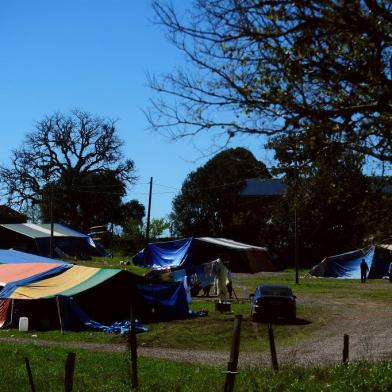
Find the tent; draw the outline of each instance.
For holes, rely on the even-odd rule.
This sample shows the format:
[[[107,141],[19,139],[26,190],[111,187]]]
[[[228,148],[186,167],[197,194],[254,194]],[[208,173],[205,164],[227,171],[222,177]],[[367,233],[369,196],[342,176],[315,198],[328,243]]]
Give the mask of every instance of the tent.
[[[32,263],[28,261],[38,257],[14,251],[0,251],[0,261],[16,259],[15,263],[7,262],[0,265],[0,280],[3,284],[3,288],[0,292],[0,326],[9,325],[16,325],[20,316],[28,316],[33,329],[61,328],[71,330],[76,330],[84,328],[86,324],[96,323],[109,324],[115,321],[129,320],[131,305],[137,318],[143,321],[152,321],[187,317],[189,312],[185,289],[182,283],[174,282],[154,282],[125,270],[114,269],[94,268],[69,264],[61,261],[42,262]]]
[[[274,263],[275,258],[267,248],[254,246],[222,238],[203,237],[195,238],[191,237],[183,239],[171,241],[154,243],[149,243],[146,247],[133,257],[133,261],[135,265],[147,267],[154,269],[170,268],[173,269],[179,268],[190,269],[192,266],[207,263],[216,259],[219,257],[230,261],[230,269],[234,272],[248,272],[252,273],[262,271],[272,271],[276,270]]]
[[[43,256],[49,256],[50,250],[51,224],[37,224],[24,223],[20,224],[0,224],[0,248],[5,249],[14,249]],[[59,224],[54,224],[53,239],[53,246],[54,256],[59,258],[74,257],[81,259],[88,258],[92,256],[104,256],[108,254],[88,236],[63,225]]]
[[[328,257],[312,268],[309,273],[313,276],[320,277],[327,277],[353,279],[360,279],[360,263],[364,258],[369,267],[369,271],[368,278],[381,278],[387,275],[388,267],[392,259],[392,245],[389,250],[389,245],[373,245],[346,253]]]

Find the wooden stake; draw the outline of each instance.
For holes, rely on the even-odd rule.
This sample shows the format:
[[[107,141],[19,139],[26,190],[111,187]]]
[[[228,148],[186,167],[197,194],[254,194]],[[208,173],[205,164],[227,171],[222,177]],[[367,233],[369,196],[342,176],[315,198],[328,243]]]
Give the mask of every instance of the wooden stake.
[[[31,389],[32,392],[35,392],[35,387],[32,374],[31,369],[28,358],[26,356],[25,358],[25,363],[28,376],[28,378]]]
[[[346,364],[348,362],[349,358],[349,335],[345,334],[344,335],[343,355],[343,363]]]
[[[72,392],[73,386],[73,378],[74,374],[75,362],[76,354],[71,352],[67,354],[67,358],[65,364],[65,373],[64,388],[65,392]]]
[[[270,346],[271,360],[272,366],[275,371],[279,371],[277,356],[275,343],[274,339],[274,335],[272,325],[271,323],[268,323],[268,330],[269,342]]]
[[[235,315],[232,343],[231,346],[230,357],[227,368],[224,388],[224,392],[233,392],[234,388],[235,377],[238,372],[237,371],[239,353],[240,339],[240,331],[241,327],[242,315]]]

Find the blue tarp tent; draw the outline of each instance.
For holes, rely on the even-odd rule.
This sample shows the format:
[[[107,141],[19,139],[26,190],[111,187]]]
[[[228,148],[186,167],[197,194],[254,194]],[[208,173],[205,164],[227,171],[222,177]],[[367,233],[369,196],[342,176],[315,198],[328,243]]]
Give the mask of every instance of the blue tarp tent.
[[[190,260],[189,256],[191,243],[192,243],[192,238],[156,243],[150,243],[141,251],[132,258],[135,265],[147,267],[154,269],[165,268],[171,267],[169,268],[185,267],[189,264]]]
[[[172,269],[181,268],[188,270],[193,266],[203,264],[215,260],[219,257],[229,261],[230,263],[230,269],[234,272],[247,272],[272,271],[276,270],[274,263],[274,257],[268,249],[238,242],[223,238],[201,237],[195,238],[192,237],[183,239],[171,241],[155,243],[150,243],[141,251],[132,258],[135,265],[156,269],[168,268]]]
[[[368,278],[383,278],[387,273],[389,264],[392,260],[392,252],[383,246],[380,246],[371,246],[342,254],[328,257],[311,269],[310,275],[318,277],[327,277],[353,279],[360,279],[360,263],[364,258],[369,268]]]
[[[0,264],[8,264],[31,263],[42,263],[65,264],[69,264],[62,260],[49,258],[40,256],[33,254],[18,251],[11,249],[8,250],[4,249],[0,249]]]

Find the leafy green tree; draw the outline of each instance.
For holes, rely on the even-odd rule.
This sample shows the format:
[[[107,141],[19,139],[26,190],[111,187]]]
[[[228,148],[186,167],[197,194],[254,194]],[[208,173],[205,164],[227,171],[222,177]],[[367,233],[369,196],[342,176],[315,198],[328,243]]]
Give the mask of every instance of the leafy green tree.
[[[121,205],[121,217],[120,221],[115,222],[122,227],[124,233],[131,232],[135,231],[135,227],[141,228],[143,224],[143,219],[145,215],[145,209],[144,205],[140,204],[140,202],[136,200],[132,200]]]
[[[150,85],[157,94],[147,117],[154,128],[167,130],[174,138],[197,134],[203,131],[224,135],[229,140],[237,134],[284,136],[291,132],[306,134],[316,132],[324,138],[342,146],[387,161],[392,161],[391,129],[392,121],[392,3],[386,0],[334,1],[314,0],[310,1],[210,0],[195,0],[193,9],[179,12],[171,5],[159,0],[154,0],[153,4],[158,23],[166,28],[170,40],[195,67],[180,68],[162,77],[150,77]]]
[[[163,218],[153,218],[150,223],[150,238],[153,239],[157,239],[162,236],[165,232],[166,231],[170,229],[170,223],[167,219]]]
[[[173,202],[173,211],[171,216],[174,234],[184,236],[200,236],[204,235],[217,236],[226,236],[237,240],[257,241],[261,223],[266,216],[256,214],[254,209],[239,195],[245,184],[245,179],[254,178],[270,178],[269,171],[263,163],[255,159],[251,152],[243,148],[236,148],[222,151],[210,159],[207,163],[188,175],[182,186],[180,194],[176,196]]]
[[[59,113],[46,117],[37,123],[34,131],[27,134],[23,146],[12,152],[10,166],[0,166],[0,177],[3,193],[10,205],[17,205],[23,210],[35,205],[40,207],[43,220],[49,220],[50,200],[53,196],[54,219],[84,231],[88,231],[90,226],[110,222],[118,223],[121,219],[122,207],[122,198],[126,193],[127,186],[133,184],[136,180],[133,160],[125,159],[122,153],[122,140],[118,137],[114,121],[93,116],[88,113],[75,110],[68,115]]]
[[[140,220],[136,217],[131,217],[127,222],[122,235],[120,237],[117,242],[122,250],[128,256],[136,253],[144,247],[145,247],[147,241],[146,234],[146,224],[144,220]],[[161,237],[170,227],[168,220],[164,218],[152,218],[150,224],[150,237],[149,241],[153,241]]]

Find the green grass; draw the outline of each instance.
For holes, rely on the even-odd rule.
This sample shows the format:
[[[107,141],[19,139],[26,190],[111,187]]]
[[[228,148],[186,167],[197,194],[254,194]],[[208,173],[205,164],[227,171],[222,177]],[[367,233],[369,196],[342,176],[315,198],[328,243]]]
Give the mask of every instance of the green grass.
[[[197,301],[191,307],[196,310],[207,310],[210,314],[205,318],[197,318],[173,321],[169,323],[158,323],[151,325],[151,332],[139,335],[139,342],[143,345],[157,347],[185,348],[194,350],[221,351],[229,350],[233,328],[235,314],[243,314],[243,320],[241,330],[241,351],[253,351],[268,350],[267,324],[251,322],[249,312],[249,303],[232,305],[232,313],[223,313],[215,312],[213,302]],[[276,339],[280,347],[287,347],[307,338],[323,324],[327,322],[329,316],[323,315],[321,307],[311,306],[298,306],[298,318],[312,321],[308,324],[298,325],[283,324],[274,326],[274,331]]]
[[[290,392],[305,391],[390,391],[392,387],[392,362],[382,362],[380,363],[354,363],[347,366],[340,365],[324,367],[304,368],[287,367],[275,373],[269,369],[253,368],[240,368],[235,385],[235,391],[286,391]],[[28,391],[27,375],[24,362],[25,357],[29,358],[37,391],[63,391],[64,367],[67,351],[59,348],[42,348],[29,345],[0,345],[0,387],[3,392]],[[223,367],[210,367],[149,358],[139,358],[139,391],[178,391],[191,392],[222,391],[224,382]],[[82,350],[77,350],[74,380],[74,391],[129,391],[128,371],[129,367],[128,357],[125,353],[92,353]]]
[[[72,260],[74,259],[67,260],[71,263],[90,267],[103,268],[110,268],[125,269],[136,274],[142,275],[150,270],[147,268],[136,266],[132,264],[132,256],[126,257],[119,255],[114,255],[113,258],[109,256],[107,257],[92,257],[91,260]],[[123,265],[119,263],[122,261],[127,261],[131,264],[127,265]]]
[[[13,338],[36,339],[68,343],[69,342],[76,342],[99,343],[122,344],[124,343],[124,337],[118,334],[108,334],[101,332],[92,331],[70,332],[66,331],[62,334],[59,330],[41,331],[35,331],[21,332],[16,329],[2,329],[0,332],[0,338]]]
[[[369,281],[365,284],[350,280],[303,278],[298,286],[293,283],[294,273],[291,271],[278,274],[264,274],[260,276],[248,275],[235,275],[234,282],[238,294],[243,294],[239,286],[247,287],[248,291],[252,292],[259,283],[281,283],[290,284],[298,298],[297,317],[310,323],[294,325],[276,325],[274,331],[278,347],[288,347],[315,336],[323,326],[334,322],[348,306],[365,304],[372,301],[389,304],[392,292],[392,286],[388,281],[378,280]],[[212,300],[197,299],[190,307],[195,310],[206,310],[210,313],[205,317],[150,324],[151,332],[138,335],[139,343],[145,346],[200,350],[227,351],[230,343],[233,326],[234,314],[242,314],[244,318],[241,335],[241,350],[246,351],[268,350],[266,324],[251,323],[249,316],[250,307],[248,300],[241,304],[232,304],[232,314],[215,312]],[[32,333],[36,334],[38,338],[63,342],[83,342],[116,343],[122,344],[123,340],[122,336],[94,332],[64,333],[63,335],[58,331],[20,333],[14,330],[0,330],[0,337],[10,337],[10,336],[31,338]],[[337,303],[332,313],[327,301],[333,301]],[[358,305],[355,309],[360,312]]]
[[[241,350],[246,351],[262,351],[268,349],[267,329],[266,324],[252,323],[249,316],[249,303],[232,304],[233,313],[227,313],[215,312],[214,305],[211,301],[197,301],[191,306],[195,310],[207,310],[209,313],[207,317],[201,317],[150,324],[146,324],[152,330],[146,333],[138,334],[138,343],[143,346],[213,351],[229,351],[235,314],[243,314],[243,318],[241,334]],[[304,319],[312,320],[310,324],[300,325],[276,325],[274,329],[275,336],[279,347],[287,347],[307,338],[323,324],[327,322],[327,318],[319,307],[299,306],[298,311],[298,316]],[[123,344],[123,337],[119,335],[107,334],[100,332],[66,332],[62,334],[58,331],[20,332],[14,329],[0,330],[0,338],[30,338],[35,335],[40,339],[62,342],[86,342]]]
[[[306,276],[307,270],[300,270],[300,280],[299,284],[295,284],[295,275],[293,269],[279,273],[263,273],[261,275],[247,275],[241,274],[235,275],[234,281],[234,285],[245,287],[252,293],[258,284],[286,284],[292,288],[294,293],[299,297],[304,296],[322,298],[369,300],[389,301],[392,293],[392,285],[388,280],[376,279],[369,280],[363,285],[360,280],[350,279],[317,278]]]

